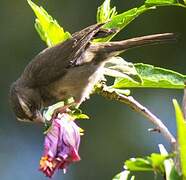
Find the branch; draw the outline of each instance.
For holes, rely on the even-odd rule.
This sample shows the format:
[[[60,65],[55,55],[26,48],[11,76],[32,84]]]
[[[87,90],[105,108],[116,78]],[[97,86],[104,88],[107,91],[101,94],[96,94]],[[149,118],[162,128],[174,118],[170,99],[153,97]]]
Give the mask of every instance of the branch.
[[[172,146],[173,150],[177,149],[176,148],[176,140],[174,136],[172,135],[168,129],[158,117],[157,117],[145,107],[138,102],[131,96],[127,96],[122,94],[118,94],[118,93],[114,91],[110,91],[107,87],[108,86],[100,85],[102,86],[97,86],[95,90],[96,93],[103,96],[104,97],[110,100],[113,100],[118,101],[122,103],[126,104],[135,111],[141,114],[146,117],[149,121],[150,122],[158,128],[154,128],[159,131]]]

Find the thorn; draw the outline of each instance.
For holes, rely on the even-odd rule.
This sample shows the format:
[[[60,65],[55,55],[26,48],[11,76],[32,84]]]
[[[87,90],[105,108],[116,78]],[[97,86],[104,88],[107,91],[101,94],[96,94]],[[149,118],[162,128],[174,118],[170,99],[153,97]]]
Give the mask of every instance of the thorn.
[[[156,128],[151,128],[147,130],[150,132],[156,132],[161,133],[160,129],[158,127]]]

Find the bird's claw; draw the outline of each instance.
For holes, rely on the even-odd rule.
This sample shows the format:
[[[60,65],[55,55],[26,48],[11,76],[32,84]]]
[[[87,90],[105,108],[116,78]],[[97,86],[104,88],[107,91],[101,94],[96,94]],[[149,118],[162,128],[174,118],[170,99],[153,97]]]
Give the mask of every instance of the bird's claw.
[[[60,107],[54,110],[52,117],[52,119],[55,119],[58,115],[59,114],[68,113],[70,111],[70,107],[71,107],[75,104],[73,103],[66,105],[62,107]]]

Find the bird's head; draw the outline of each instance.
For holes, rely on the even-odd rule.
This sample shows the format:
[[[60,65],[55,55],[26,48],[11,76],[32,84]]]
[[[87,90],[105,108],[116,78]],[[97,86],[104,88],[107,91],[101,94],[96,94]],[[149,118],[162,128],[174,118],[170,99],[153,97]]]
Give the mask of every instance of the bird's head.
[[[44,122],[44,119],[40,111],[41,107],[41,98],[38,92],[33,90],[33,89],[23,87],[19,87],[19,86],[16,82],[11,86],[10,91],[10,103],[15,114],[17,119],[20,121],[24,121],[29,122],[33,121],[34,122]]]

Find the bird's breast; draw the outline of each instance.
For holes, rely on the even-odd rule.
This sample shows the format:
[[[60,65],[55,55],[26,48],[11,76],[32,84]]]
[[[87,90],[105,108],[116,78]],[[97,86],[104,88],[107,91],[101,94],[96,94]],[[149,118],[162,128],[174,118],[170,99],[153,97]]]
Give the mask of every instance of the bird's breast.
[[[74,97],[76,101],[80,102],[80,103],[86,99],[87,97],[88,99],[91,92],[94,87],[94,86],[99,80],[103,78],[103,69],[104,63],[100,64],[99,64],[88,63],[83,65],[74,67],[68,69],[66,74],[62,77],[61,77],[57,80],[46,87],[45,86],[45,91],[48,91],[44,94],[48,94],[48,101],[46,96],[43,100],[47,106],[52,104],[55,103],[51,101],[60,101],[66,99],[70,97]]]

